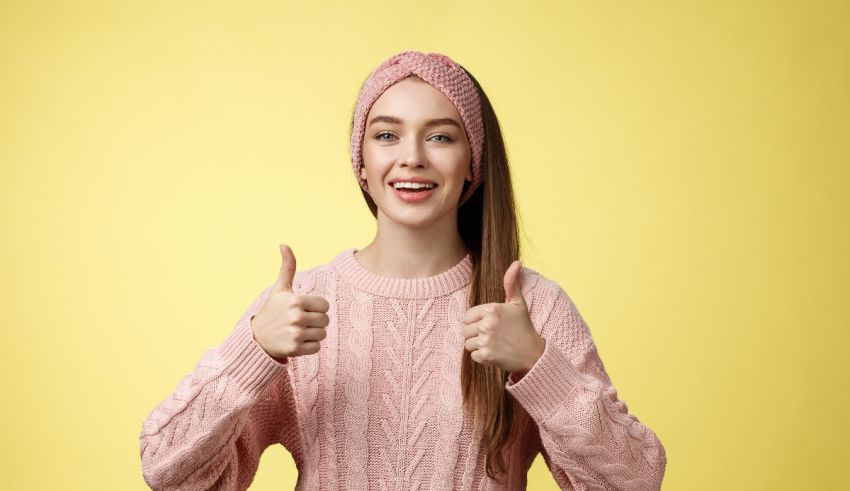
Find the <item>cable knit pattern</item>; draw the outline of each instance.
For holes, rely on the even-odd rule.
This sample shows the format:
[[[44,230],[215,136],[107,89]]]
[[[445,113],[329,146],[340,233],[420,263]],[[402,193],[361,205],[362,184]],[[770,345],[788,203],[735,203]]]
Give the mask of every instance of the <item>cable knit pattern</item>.
[[[367,433],[368,426],[370,386],[369,381],[372,368],[371,352],[372,340],[372,308],[371,297],[366,293],[352,289],[353,302],[350,314],[351,318],[351,328],[347,334],[348,360],[348,378],[343,386],[346,398],[345,409],[346,446],[350,451],[348,461],[348,482],[352,489],[367,489],[369,484],[367,469],[368,446]]]
[[[457,444],[463,420],[462,408],[460,404],[462,393],[458,378],[460,372],[463,353],[462,317],[467,309],[468,292],[465,288],[451,294],[448,315],[452,321],[443,335],[441,350],[443,361],[440,366],[440,386],[438,396],[440,431],[435,450],[435,468],[430,487],[432,491],[446,490],[454,488],[454,480],[453,476],[457,462],[459,449]]]
[[[625,402],[618,400],[616,390],[606,372],[588,328],[569,296],[554,281],[543,279],[549,290],[558,292],[554,304],[542,326],[541,334],[547,341],[544,353],[532,369],[518,382],[509,381],[507,389],[525,408],[539,426],[547,462],[558,484],[565,489],[657,490],[665,472],[666,460],[665,450],[657,436],[634,415],[629,414]]]
[[[305,478],[305,485],[307,489],[317,489],[319,480],[318,470],[317,466],[320,459],[320,448],[318,440],[319,428],[317,405],[319,398],[319,373],[321,360],[319,356],[306,356],[289,359],[297,386],[295,393],[302,436],[303,447],[302,451],[305,456],[306,467]],[[311,289],[297,289],[293,283],[293,291],[298,291],[303,294],[314,294]],[[298,275],[296,282],[302,279],[305,275]],[[310,281],[310,287],[314,282]],[[293,362],[298,359],[297,363]]]
[[[508,472],[504,484],[485,476],[485,455],[479,430],[463,415],[459,376],[463,352],[462,315],[466,311],[472,268],[470,255],[440,274],[425,278],[393,278],[376,275],[358,263],[353,249],[346,249],[327,264],[295,273],[293,292],[321,296],[330,303],[328,333],[318,354],[274,360],[253,339],[250,321],[268,299],[270,285],[254,299],[220,347],[206,350],[191,373],[145,418],[139,438],[143,477],[153,490],[248,489],[264,449],[280,443],[292,454],[300,475],[295,489],[478,490],[523,489],[534,456],[541,453],[561,489],[659,489],[666,465],[666,455],[659,438],[619,401],[584,320],[560,285],[525,267],[519,279],[535,329],[547,340],[543,355],[528,373],[512,375],[505,388],[518,403],[518,429],[504,448]]]
[[[336,384],[325,385],[320,388],[323,399],[324,416],[323,421],[323,433],[325,441],[321,448],[326,448],[328,466],[323,480],[329,482],[333,487],[337,487],[338,477],[336,446],[336,431],[334,415],[336,411]],[[321,344],[325,351],[322,358],[323,381],[336,380],[338,345],[338,330],[331,329],[326,331],[326,337]],[[329,301],[329,309],[327,313],[329,317],[336,317],[338,305],[337,294],[338,276],[335,271],[331,271],[328,277],[325,299]]]
[[[231,333],[219,348],[206,351],[190,374],[183,378],[169,397],[158,405],[144,420],[140,436],[140,453],[144,478],[152,489],[245,489],[253,478],[262,450],[273,443],[282,443],[290,450],[297,464],[303,461],[295,420],[295,410],[286,366],[269,357],[254,340],[250,328],[250,319],[266,301],[269,291],[266,287],[244,313]]]

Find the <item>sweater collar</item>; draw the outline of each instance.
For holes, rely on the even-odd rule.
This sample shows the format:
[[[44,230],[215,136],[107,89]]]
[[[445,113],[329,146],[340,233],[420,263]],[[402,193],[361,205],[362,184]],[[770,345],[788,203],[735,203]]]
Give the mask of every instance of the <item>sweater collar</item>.
[[[472,259],[469,253],[456,264],[449,269],[433,276],[422,278],[413,278],[391,277],[379,275],[365,268],[355,256],[356,248],[348,248],[336,256],[332,263],[343,279],[357,288],[379,296],[410,299],[417,298],[429,298],[443,296],[462,288],[470,283],[472,270]]]

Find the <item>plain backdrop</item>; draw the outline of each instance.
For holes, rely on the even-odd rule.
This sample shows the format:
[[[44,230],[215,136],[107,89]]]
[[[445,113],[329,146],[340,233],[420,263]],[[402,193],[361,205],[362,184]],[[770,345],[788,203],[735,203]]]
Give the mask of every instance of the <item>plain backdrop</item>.
[[[0,293],[3,467],[0,489],[143,490],[138,438],[145,415],[166,398],[207,349],[220,345],[255,296],[277,276],[280,260],[277,243],[290,244],[302,269],[326,263],[346,247],[364,247],[375,232],[350,166],[348,126],[359,86],[376,64],[400,50],[440,51],[452,57],[478,77],[501,119],[523,224],[523,263],[562,284],[584,316],[621,400],[660,437],[668,457],[664,490],[838,489],[847,485],[848,344],[850,103],[850,2],[824,1],[592,1],[534,2],[450,1],[388,2],[56,1],[0,2]],[[292,489],[297,478],[292,458],[281,445],[265,451],[252,490]],[[529,473],[529,489],[558,489],[540,456]]]

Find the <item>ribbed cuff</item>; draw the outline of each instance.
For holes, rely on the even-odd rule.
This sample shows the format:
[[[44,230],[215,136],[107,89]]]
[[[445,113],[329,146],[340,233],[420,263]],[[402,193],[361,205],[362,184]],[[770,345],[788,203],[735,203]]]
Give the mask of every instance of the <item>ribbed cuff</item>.
[[[224,371],[239,385],[247,391],[260,392],[275,378],[287,370],[287,364],[278,362],[265,351],[254,339],[251,327],[251,320],[249,316],[239,323],[218,349],[224,364]]]
[[[506,384],[506,389],[516,400],[520,402],[531,417],[537,422],[545,421],[553,413],[564,406],[570,400],[571,396],[582,383],[581,374],[564,351],[557,347],[553,341],[547,339],[543,353],[534,366],[517,382],[513,383],[509,380]]]

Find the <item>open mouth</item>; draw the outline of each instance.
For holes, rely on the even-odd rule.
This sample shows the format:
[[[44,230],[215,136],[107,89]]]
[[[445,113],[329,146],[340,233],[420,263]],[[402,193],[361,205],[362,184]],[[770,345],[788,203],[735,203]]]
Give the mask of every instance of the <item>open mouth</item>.
[[[427,184],[427,185],[418,183],[414,184],[404,183],[396,183],[391,185],[396,196],[403,201],[410,203],[413,203],[425,200],[432,195],[438,184]]]
[[[400,192],[405,192],[414,193],[428,191],[432,190],[438,186],[435,184],[427,184],[429,185],[421,184],[409,184],[406,183],[402,184],[390,184],[394,189]]]

